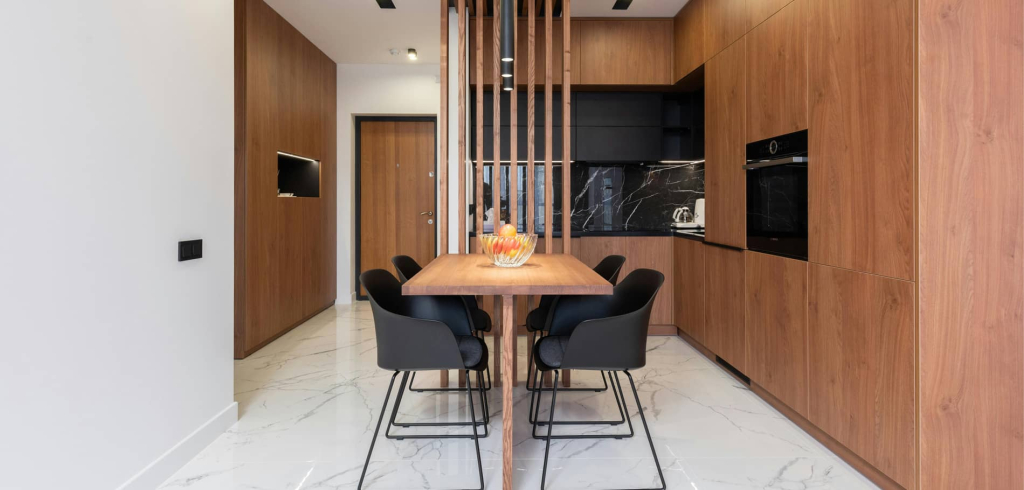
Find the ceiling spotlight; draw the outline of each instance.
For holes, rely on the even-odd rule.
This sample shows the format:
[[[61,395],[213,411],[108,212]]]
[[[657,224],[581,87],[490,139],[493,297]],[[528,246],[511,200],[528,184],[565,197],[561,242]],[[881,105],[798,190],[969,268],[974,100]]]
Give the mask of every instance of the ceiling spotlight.
[[[408,59],[414,61],[418,59],[417,51],[413,48],[409,48],[408,51]]]
[[[395,56],[399,55],[400,53],[400,51],[399,50],[395,48],[391,48],[389,51],[390,55]]]
[[[502,81],[502,87],[504,91],[512,91],[514,87],[514,83],[513,79],[509,76],[510,77],[503,78]]]

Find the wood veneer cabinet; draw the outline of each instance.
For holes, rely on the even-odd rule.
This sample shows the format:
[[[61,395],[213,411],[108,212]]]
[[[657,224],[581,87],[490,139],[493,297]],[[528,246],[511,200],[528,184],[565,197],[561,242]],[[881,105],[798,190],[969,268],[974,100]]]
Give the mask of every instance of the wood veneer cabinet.
[[[915,197],[914,156],[914,0],[801,0],[807,10],[807,23],[809,111],[809,257],[812,262],[908,280],[914,280],[914,201]]]
[[[800,0],[791,3],[746,34],[746,143],[757,141],[807,129],[807,74],[805,1]],[[753,4],[767,4],[767,2],[749,2]]]
[[[915,478],[915,316],[914,283],[816,264],[810,264],[808,285],[809,384],[810,390],[808,420],[905,488],[912,488]]]
[[[673,238],[673,279],[674,301],[673,309],[675,326],[701,344],[705,343],[705,255],[704,244],[698,241],[685,238]]]
[[[672,20],[580,20],[579,27],[581,37],[580,68],[582,72],[580,83],[587,85],[666,85],[674,82],[672,70],[673,48],[673,31]]]
[[[641,268],[657,270],[665,275],[665,281],[655,300],[651,318],[651,325],[674,325],[673,310],[673,272],[672,237],[626,237],[622,236],[604,237],[594,237],[586,236],[581,238],[581,260],[592,268],[608,255],[621,255],[627,258],[618,278],[623,279],[632,271]]]
[[[746,174],[742,167],[745,162],[746,78],[746,42],[742,39],[708,61],[705,66],[705,158],[706,242],[741,248],[746,248]]]
[[[690,0],[677,14],[673,20],[674,60],[674,70],[673,81],[678,81],[703,64],[707,60],[705,50],[705,3],[712,0]]]
[[[747,369],[745,373],[755,382],[804,417],[808,415],[807,316],[808,306],[808,264],[804,261],[747,251],[745,255],[745,299],[747,354]]]
[[[705,346],[741,372],[746,370],[746,348],[744,291],[745,275],[744,251],[705,244]]]
[[[751,29],[748,3],[753,0],[705,0],[705,59],[711,59],[745,35]]]

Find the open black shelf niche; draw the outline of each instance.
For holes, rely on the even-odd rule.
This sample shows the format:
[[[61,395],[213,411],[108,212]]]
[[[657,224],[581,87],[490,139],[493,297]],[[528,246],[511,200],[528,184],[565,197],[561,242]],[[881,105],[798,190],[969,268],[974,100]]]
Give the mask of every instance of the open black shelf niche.
[[[283,152],[277,152],[278,172],[278,197],[295,197],[316,198],[320,197],[320,161]]]

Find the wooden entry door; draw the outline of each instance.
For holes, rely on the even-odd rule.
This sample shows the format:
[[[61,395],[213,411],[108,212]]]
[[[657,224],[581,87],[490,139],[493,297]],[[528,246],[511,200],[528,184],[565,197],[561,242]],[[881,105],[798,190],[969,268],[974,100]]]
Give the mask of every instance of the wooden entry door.
[[[435,138],[436,122],[432,120],[357,120],[359,144],[358,160],[360,193],[358,238],[360,246],[358,273],[379,268],[395,272],[390,260],[394,255],[408,255],[424,266],[436,257],[436,163]],[[365,290],[359,285],[359,297],[365,297]]]

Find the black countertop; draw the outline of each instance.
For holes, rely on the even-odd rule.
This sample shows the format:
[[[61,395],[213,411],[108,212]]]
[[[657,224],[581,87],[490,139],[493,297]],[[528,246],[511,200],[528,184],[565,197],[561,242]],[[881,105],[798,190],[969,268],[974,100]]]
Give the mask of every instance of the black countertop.
[[[590,228],[583,230],[573,230],[572,237],[612,237],[616,236],[633,237],[667,237],[676,236],[695,240],[704,241],[704,230],[690,229],[685,230],[668,228],[656,229],[639,229],[620,227],[604,227],[600,228]],[[552,237],[561,237],[562,235],[560,231],[555,231]],[[477,235],[473,232],[469,232],[469,236],[474,237]],[[538,237],[544,237],[545,233],[537,233]]]

